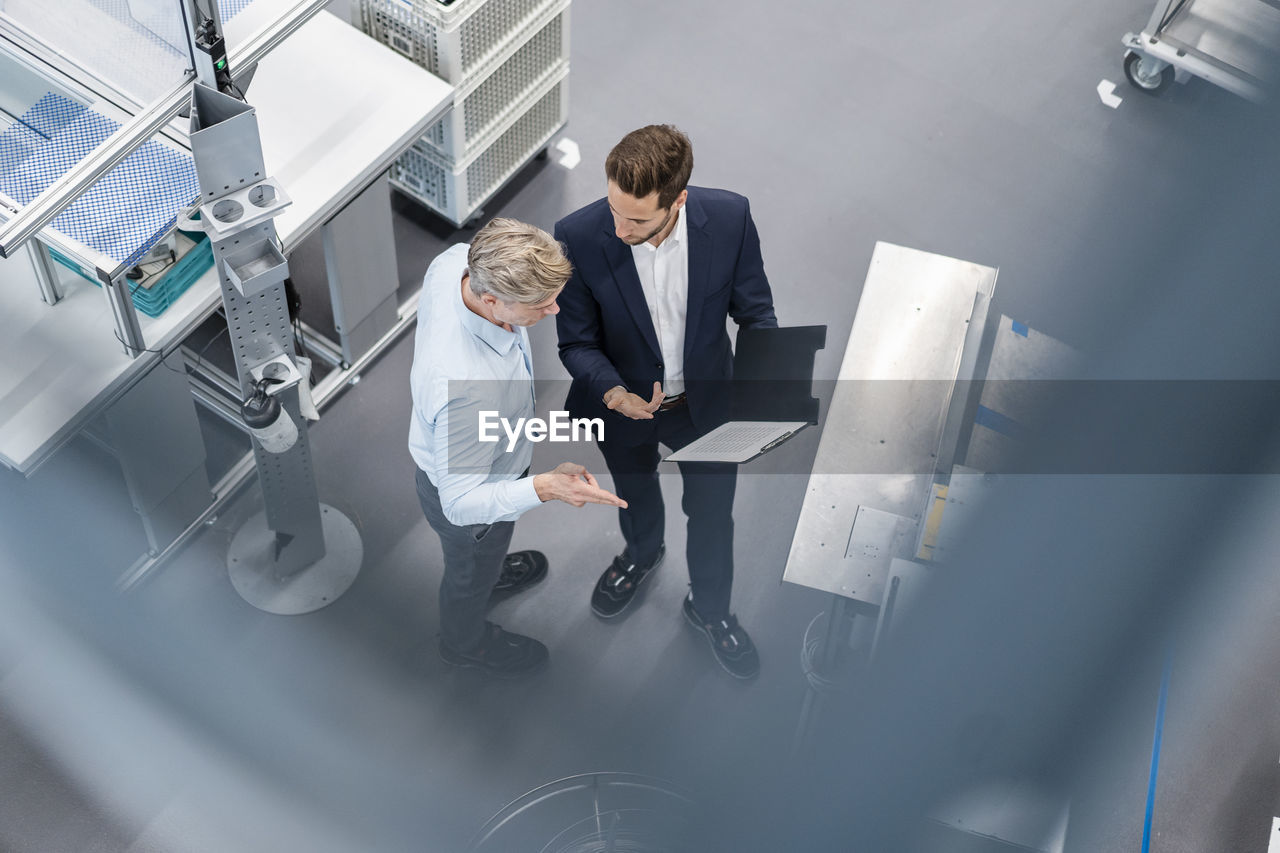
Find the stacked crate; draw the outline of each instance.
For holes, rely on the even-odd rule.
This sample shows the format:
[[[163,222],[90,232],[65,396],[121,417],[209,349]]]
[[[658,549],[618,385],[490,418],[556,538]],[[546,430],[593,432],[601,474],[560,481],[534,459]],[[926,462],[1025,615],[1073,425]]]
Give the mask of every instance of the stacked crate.
[[[389,178],[393,186],[456,225],[464,225],[519,170],[542,151],[566,122],[568,109],[569,0],[456,0],[447,6],[437,0],[359,0],[353,7],[353,22],[365,32],[455,86],[454,105],[394,164]]]

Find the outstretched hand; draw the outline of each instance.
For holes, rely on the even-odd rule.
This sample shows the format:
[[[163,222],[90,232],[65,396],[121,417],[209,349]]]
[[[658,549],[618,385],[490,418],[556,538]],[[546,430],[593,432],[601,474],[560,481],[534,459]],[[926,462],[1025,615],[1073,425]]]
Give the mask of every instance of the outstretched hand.
[[[628,391],[620,386],[615,387],[605,394],[604,401],[608,409],[616,411],[632,419],[652,419],[665,397],[660,382],[654,381],[652,400],[645,401],[643,397]]]
[[[599,487],[597,481],[584,466],[570,462],[564,462],[551,471],[534,476],[534,488],[541,501],[559,500],[580,508],[586,503],[594,503],[627,508],[627,503],[612,493]]]

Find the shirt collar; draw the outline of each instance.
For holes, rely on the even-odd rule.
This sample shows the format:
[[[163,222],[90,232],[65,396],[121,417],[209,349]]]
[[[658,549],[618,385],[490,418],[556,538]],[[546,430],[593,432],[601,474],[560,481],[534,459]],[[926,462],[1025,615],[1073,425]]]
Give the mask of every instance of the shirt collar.
[[[517,331],[509,331],[472,312],[468,307],[462,297],[460,282],[453,285],[455,307],[463,326],[497,353],[505,356],[517,342],[519,335]]]
[[[655,246],[646,241],[640,245],[652,252],[655,252],[669,244],[673,247],[683,244],[687,238],[687,224],[685,214],[683,208],[676,213],[676,223],[674,228],[665,240],[659,246]]]

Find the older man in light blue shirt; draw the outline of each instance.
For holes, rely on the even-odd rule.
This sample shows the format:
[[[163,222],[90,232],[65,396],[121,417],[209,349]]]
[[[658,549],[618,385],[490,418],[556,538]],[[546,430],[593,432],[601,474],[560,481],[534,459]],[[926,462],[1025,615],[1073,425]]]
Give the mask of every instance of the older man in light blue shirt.
[[[572,271],[558,243],[542,229],[508,219],[495,219],[479,231],[470,245],[456,244],[435,259],[426,273],[420,299],[411,383],[413,403],[408,445],[417,467],[417,489],[424,513],[441,540],[445,566],[440,588],[441,656],[446,662],[507,676],[529,671],[547,661],[547,647],[534,639],[507,631],[483,618],[491,595],[502,577],[508,592],[523,588],[546,574],[546,558],[535,550],[506,555],[516,518],[546,500],[561,500],[577,506],[594,503],[625,507],[625,502],[599,487],[593,476],[580,465],[565,463],[551,471],[529,477],[532,446],[524,432],[511,436],[482,434],[480,422],[515,424],[534,415],[532,358],[526,328],[558,311],[556,299]]]

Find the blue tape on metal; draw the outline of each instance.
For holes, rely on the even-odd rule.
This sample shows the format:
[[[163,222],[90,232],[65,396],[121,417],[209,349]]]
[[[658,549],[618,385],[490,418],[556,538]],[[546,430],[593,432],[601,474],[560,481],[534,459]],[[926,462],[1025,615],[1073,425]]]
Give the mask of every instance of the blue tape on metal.
[[[1011,321],[1011,327],[1013,332],[1021,336],[1026,337],[1028,336],[1029,328],[1026,324],[1016,321]]]
[[[1002,434],[1012,437],[1016,437],[1025,431],[1022,425],[1007,416],[979,404],[975,418],[975,423],[986,427]]]

